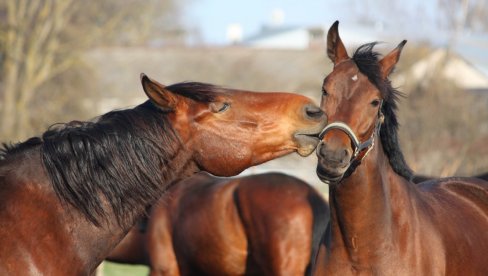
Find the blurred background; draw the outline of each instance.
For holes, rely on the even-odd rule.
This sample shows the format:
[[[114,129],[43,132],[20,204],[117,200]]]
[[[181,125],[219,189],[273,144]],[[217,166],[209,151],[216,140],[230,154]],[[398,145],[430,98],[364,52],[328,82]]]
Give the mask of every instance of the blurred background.
[[[113,109],[131,107],[146,100],[139,82],[139,74],[143,72],[165,84],[186,81],[200,81],[236,88],[261,91],[290,91],[307,95],[319,103],[323,78],[331,71],[331,63],[325,56],[326,31],[335,20],[340,20],[340,34],[350,53],[361,44],[380,40],[378,50],[384,54],[404,39],[408,41],[396,70],[392,77],[393,85],[405,94],[399,106],[401,144],[407,160],[416,173],[435,176],[472,175],[488,171],[488,3],[484,0],[435,0],[431,1],[367,0],[265,0],[230,1],[220,0],[116,0],[92,1],[66,0],[0,0],[0,142],[17,142],[38,134],[54,123],[90,119]],[[327,187],[315,177],[316,160],[314,155],[304,159],[295,154],[246,170],[244,174],[268,171],[281,171],[298,176],[327,193]]]
[[[322,80],[331,69],[331,63],[325,55],[326,31],[335,20],[340,20],[340,34],[350,53],[362,43],[379,41],[378,50],[384,54],[404,39],[409,40],[392,79],[395,86],[406,95],[400,102],[401,143],[408,162],[417,173],[439,176],[477,174],[488,170],[488,2],[479,0],[404,1],[370,0],[321,1],[311,0],[226,1],[222,0],[115,0],[93,1],[59,0],[0,0],[0,142],[17,142],[40,133],[53,123],[90,119],[113,109],[131,107],[146,100],[139,82],[139,74],[143,72],[165,84],[186,81],[202,81],[230,87],[262,91],[291,91],[304,94],[319,102]],[[305,159],[292,155],[249,170],[245,173],[255,173],[271,169],[295,174],[313,184],[319,184],[314,172],[315,163],[314,156]]]

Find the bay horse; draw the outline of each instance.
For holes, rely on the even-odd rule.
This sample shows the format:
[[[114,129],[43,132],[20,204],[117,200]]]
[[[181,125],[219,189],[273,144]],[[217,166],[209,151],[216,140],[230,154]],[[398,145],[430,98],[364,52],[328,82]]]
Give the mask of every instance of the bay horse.
[[[319,139],[314,137],[325,124],[323,112],[306,97],[289,93],[260,93],[222,88],[207,84],[192,82],[165,86],[142,74],[141,83],[149,100],[134,108],[109,112],[93,122],[74,122],[52,127],[40,136],[15,145],[5,145],[0,156],[0,275],[90,275],[123,237],[141,214],[172,184],[201,170],[224,176],[234,175],[246,168],[295,151],[304,156],[313,151]]]
[[[177,276],[175,275],[303,275],[310,270],[311,255],[315,256],[324,230],[328,222],[328,205],[315,189],[300,179],[282,173],[268,173],[235,178],[217,178],[204,173],[200,173],[175,185],[164,195],[152,209],[144,231],[136,225],[112,252],[106,260],[124,263],[150,265],[152,275]]]
[[[331,216],[317,262],[316,275],[488,275],[488,264],[486,254],[488,250],[488,182],[475,178],[464,178],[456,177],[432,180],[418,184],[411,183],[412,173],[405,161],[399,146],[397,131],[396,103],[400,92],[392,88],[388,77],[398,61],[405,41],[381,59],[373,49],[375,43],[362,45],[350,59],[338,33],[338,21],[329,30],[327,38],[327,54],[334,64],[333,71],[324,79],[321,106],[328,117],[329,124],[321,133],[322,140],[317,149],[318,161],[317,174],[321,180],[329,185],[329,204]]]

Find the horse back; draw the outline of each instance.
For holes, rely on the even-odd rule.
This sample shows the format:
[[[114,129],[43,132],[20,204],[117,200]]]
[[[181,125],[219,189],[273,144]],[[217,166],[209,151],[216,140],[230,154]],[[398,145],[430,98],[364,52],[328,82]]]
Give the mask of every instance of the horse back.
[[[446,261],[446,271],[453,275],[488,275],[488,268],[485,255],[488,250],[488,239],[486,239],[488,224],[488,182],[478,178],[470,178],[452,177],[438,180],[429,181],[420,185],[421,190],[428,199],[426,202],[430,208],[424,208],[428,217],[436,227],[436,231],[442,239]],[[471,264],[468,266],[463,264]]]
[[[484,217],[488,217],[488,181],[475,177],[451,177],[428,181],[419,185],[422,190],[430,192],[431,196],[437,194],[437,200],[438,204],[453,204],[459,207],[459,212],[465,212],[470,209],[472,214]]]

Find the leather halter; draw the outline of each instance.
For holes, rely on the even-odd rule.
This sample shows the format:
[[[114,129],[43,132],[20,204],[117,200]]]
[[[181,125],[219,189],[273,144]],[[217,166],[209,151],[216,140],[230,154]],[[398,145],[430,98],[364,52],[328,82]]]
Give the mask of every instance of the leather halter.
[[[375,128],[369,139],[361,143],[358,138],[353,131],[346,123],[338,121],[329,124],[320,132],[319,137],[320,141],[316,149],[317,153],[324,142],[322,140],[326,133],[333,129],[338,129],[342,131],[348,135],[354,147],[354,152],[350,161],[350,166],[344,175],[350,175],[357,165],[359,165],[362,161],[372,149],[374,145],[375,136],[380,134],[381,125],[384,121],[384,116],[381,110],[383,101],[382,99],[379,105],[378,114],[376,122]],[[366,153],[358,159],[359,154],[366,149]],[[356,166],[351,166],[354,162]]]

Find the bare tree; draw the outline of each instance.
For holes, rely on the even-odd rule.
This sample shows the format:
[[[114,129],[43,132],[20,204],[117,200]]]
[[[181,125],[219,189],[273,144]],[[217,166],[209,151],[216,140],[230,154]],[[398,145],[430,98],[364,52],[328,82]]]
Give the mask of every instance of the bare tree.
[[[472,8],[468,10],[467,15],[467,19],[468,27],[473,30],[476,31],[484,32],[488,31],[488,5],[486,1],[478,0],[479,1],[474,1]]]
[[[1,133],[7,136],[17,136],[22,134],[22,130],[27,128],[29,115],[26,107],[35,89],[47,79],[69,67],[73,60],[71,59],[57,60],[57,53],[60,49],[60,34],[69,19],[74,7],[72,0],[60,1],[48,0],[44,1],[8,0],[5,7],[7,25],[2,34],[2,49],[4,54],[2,64],[2,72],[4,76],[2,96]]]
[[[440,27],[451,31],[452,32],[459,33],[466,30],[483,31],[488,31],[488,7],[485,0],[438,0],[438,7],[441,15],[439,18]]]
[[[40,86],[78,63],[79,54],[88,48],[96,45],[121,44],[137,45],[146,43],[155,37],[174,37],[183,33],[183,28],[178,16],[179,1],[161,1],[151,0],[147,1],[125,0],[91,1],[59,0],[0,0],[0,67],[2,79],[0,94],[0,139],[22,139],[30,129],[30,121],[32,117],[42,115],[42,109],[30,106],[33,97]]]

